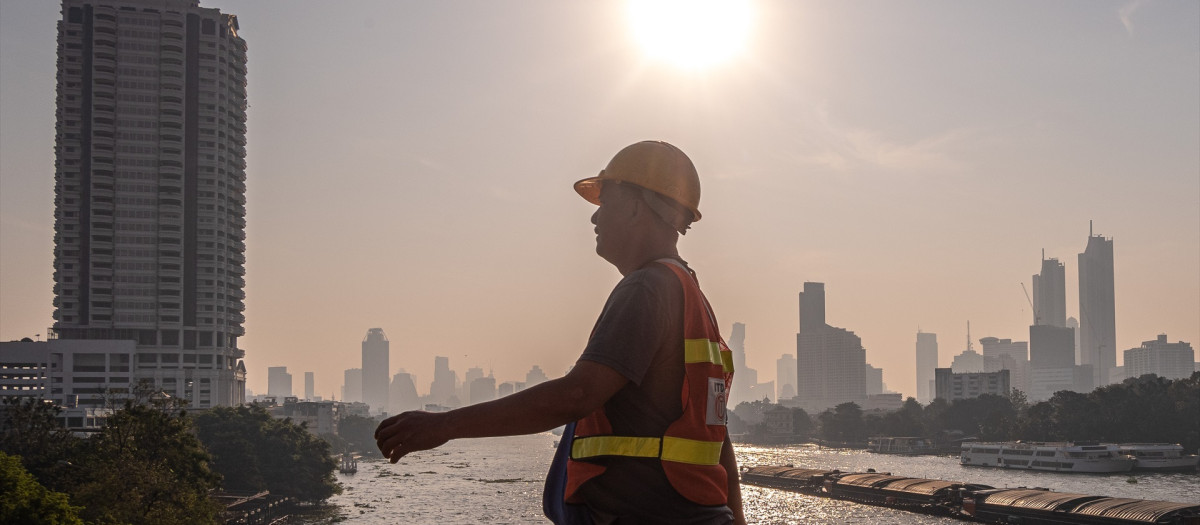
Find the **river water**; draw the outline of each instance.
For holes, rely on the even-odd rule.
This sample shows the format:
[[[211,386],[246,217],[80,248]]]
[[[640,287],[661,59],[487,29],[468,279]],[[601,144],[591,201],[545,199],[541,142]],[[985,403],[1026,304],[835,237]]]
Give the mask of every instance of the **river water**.
[[[537,435],[454,441],[436,450],[412,454],[393,466],[383,460],[361,460],[356,474],[338,474],[344,493],[331,499],[329,506],[304,516],[303,524],[345,523],[350,524],[403,523],[457,524],[506,524],[547,523],[541,512],[541,494],[545,472],[552,458],[555,436],[545,433]],[[895,475],[982,483],[998,487],[1045,487],[1056,491],[1182,502],[1200,502],[1200,475],[1192,473],[1098,475],[1019,471],[960,466],[956,457],[879,455],[857,450],[822,449],[812,445],[768,446],[736,445],[740,466],[781,465],[863,472],[870,468]],[[749,523],[790,524],[961,524],[966,522],[752,486],[742,485],[744,506]]]

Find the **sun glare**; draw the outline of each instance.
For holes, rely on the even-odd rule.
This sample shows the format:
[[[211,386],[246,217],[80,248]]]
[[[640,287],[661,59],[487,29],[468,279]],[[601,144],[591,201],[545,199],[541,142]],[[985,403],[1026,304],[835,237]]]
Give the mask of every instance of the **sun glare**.
[[[685,68],[699,68],[716,64],[728,60],[742,51],[750,30],[752,10],[748,0],[630,0],[628,6],[634,36],[644,51],[652,57]]]

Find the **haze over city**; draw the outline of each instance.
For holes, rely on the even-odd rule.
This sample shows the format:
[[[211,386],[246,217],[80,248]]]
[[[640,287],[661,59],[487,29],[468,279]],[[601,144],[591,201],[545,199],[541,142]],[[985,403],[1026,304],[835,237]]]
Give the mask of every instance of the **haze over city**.
[[[573,364],[618,273],[595,254],[590,205],[573,193],[570,183],[597,173],[620,147],[641,139],[662,139],[678,145],[696,161],[703,184],[702,219],[680,242],[726,332],[734,322],[746,323],[747,363],[768,381],[781,354],[796,354],[797,294],[805,281],[825,282],[828,323],[855,331],[890,390],[915,394],[913,348],[918,328],[938,334],[942,366],[966,347],[967,334],[1027,340],[1033,316],[1021,286],[1040,270],[1042,253],[1066,263],[1066,315],[1078,317],[1076,256],[1086,247],[1089,226],[1114,242],[1117,355],[1165,332],[1171,341],[1200,341],[1200,3],[1108,2],[969,4],[938,2],[883,4],[754,2],[745,44],[716,64],[662,57],[637,38],[624,2],[588,3],[237,2],[205,0],[204,6],[236,13],[249,46],[249,99],[247,144],[246,335],[240,338],[252,391],[266,392],[268,366],[314,372],[318,395],[337,395],[344,369],[361,366],[360,341],[368,328],[382,327],[391,339],[391,367],[413,373],[423,394],[432,379],[434,355],[449,356],[452,369],[480,366],[501,381],[520,380],[533,364],[554,378]],[[5,1],[0,10],[0,341],[32,337],[53,324],[55,22],[62,17],[58,2]]]

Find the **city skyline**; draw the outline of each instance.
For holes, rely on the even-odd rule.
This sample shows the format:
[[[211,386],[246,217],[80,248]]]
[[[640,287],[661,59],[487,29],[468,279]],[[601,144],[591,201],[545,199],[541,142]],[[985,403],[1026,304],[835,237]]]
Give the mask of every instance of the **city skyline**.
[[[296,2],[287,8],[206,0],[201,5],[237,15],[250,46],[247,175],[245,357],[250,389],[266,391],[265,367],[283,364],[294,370],[342,370],[359,366],[362,330],[383,326],[397,342],[392,362],[426,381],[435,355],[450,356],[509,378],[525,373],[510,362],[537,363],[553,378],[572,365],[618,273],[594,255],[588,206],[571,193],[570,182],[596,173],[616,148],[649,137],[674,142],[694,157],[705,187],[701,220],[681,242],[682,256],[695,266],[723,330],[738,322],[747,324],[747,365],[766,377],[781,355],[795,352],[796,295],[806,280],[830,286],[828,317],[853,329],[891,389],[916,395],[912,334],[919,329],[941,336],[939,367],[959,352],[968,318],[975,336],[1026,340],[1032,313],[1020,288],[1040,250],[1065,263],[1066,315],[1079,319],[1076,256],[1085,250],[1087,222],[1114,244],[1116,358],[1162,333],[1194,345],[1200,340],[1200,104],[1200,7],[1192,3],[1105,2],[1055,5],[1022,2],[1004,6],[934,3],[878,6],[761,2],[743,54],[706,69],[682,70],[652,60],[628,36],[623,4],[494,6],[486,3],[452,6],[365,2],[330,11],[324,4]],[[57,2],[10,1],[0,7],[0,341],[36,336],[52,324],[55,23],[61,16]],[[336,391],[339,372],[316,376],[317,393]]]

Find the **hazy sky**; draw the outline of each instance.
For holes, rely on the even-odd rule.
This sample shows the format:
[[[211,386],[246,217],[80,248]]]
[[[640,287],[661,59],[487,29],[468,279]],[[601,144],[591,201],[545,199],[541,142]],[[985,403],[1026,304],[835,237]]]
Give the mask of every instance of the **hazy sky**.
[[[804,281],[826,282],[828,322],[855,331],[891,389],[914,395],[915,331],[937,332],[942,365],[965,348],[967,320],[974,340],[987,336],[1027,340],[1032,316],[1020,285],[1040,269],[1041,251],[1066,263],[1068,315],[1078,316],[1077,256],[1086,246],[1089,221],[1115,244],[1117,347],[1131,348],[1158,335],[1200,344],[1200,3],[1194,1],[958,2],[757,2],[744,50],[724,63],[686,70],[654,57],[632,37],[626,3],[541,1],[369,2],[201,1],[237,16],[249,48],[246,335],[242,340],[252,390],[265,392],[267,366],[287,366],[302,394],[304,371],[315,371],[318,395],[336,394],[344,369],[360,366],[360,342],[370,327],[383,327],[390,338],[392,371],[406,369],[428,390],[434,355],[446,355],[459,374],[471,365],[493,370],[498,381],[520,380],[533,363],[557,377],[575,361],[618,273],[594,253],[590,206],[570,189],[574,180],[595,175],[619,148],[642,139],[666,139],[690,154],[702,175],[702,219],[681,242],[681,253],[696,269],[726,333],[733,322],[747,323],[748,365],[774,380],[776,358],[795,351],[799,292]],[[4,0],[0,5],[0,341],[41,334],[51,325],[56,1]]]

